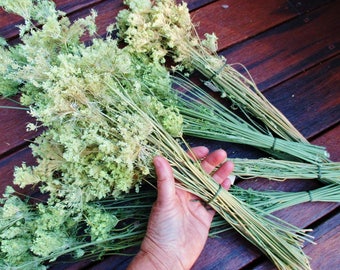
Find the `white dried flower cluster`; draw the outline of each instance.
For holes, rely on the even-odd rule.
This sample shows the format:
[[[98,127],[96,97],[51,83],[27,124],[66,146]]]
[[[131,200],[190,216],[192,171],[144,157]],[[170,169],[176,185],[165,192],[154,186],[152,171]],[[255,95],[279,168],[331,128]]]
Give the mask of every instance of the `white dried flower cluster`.
[[[47,260],[54,261],[68,249],[72,249],[72,255],[76,257],[82,256],[85,252],[81,247],[75,248],[81,244],[81,239],[76,238],[77,233],[81,228],[82,221],[86,222],[86,229],[85,229],[92,241],[108,239],[120,220],[111,212],[107,212],[97,205],[92,205],[86,204],[78,213],[62,208],[57,205],[46,205],[40,202],[34,207],[28,204],[15,195],[13,188],[8,188],[2,200],[3,205],[0,209],[0,227],[1,231],[0,238],[0,253],[1,257],[0,264],[1,269],[11,269],[10,266],[15,266],[19,269],[35,270],[36,269],[47,269],[42,263]]]
[[[166,56],[171,56],[177,64],[176,68],[180,69],[184,66],[191,69],[191,62],[193,48],[203,49],[203,47],[210,52],[214,53],[217,49],[217,39],[215,35],[206,35],[206,40],[201,41],[197,35],[194,28],[186,2],[178,4],[173,0],[152,1],[148,0],[141,1],[137,0],[126,0],[125,3],[129,8],[119,12],[117,19],[118,36],[126,42],[128,49],[136,53],[141,53],[148,56],[152,61],[164,63]]]
[[[27,269],[45,269],[45,267],[39,264],[39,257],[44,256],[51,256],[50,260],[54,259],[53,253],[68,245],[72,245],[75,240],[70,236],[70,232],[74,229],[75,222],[67,212],[67,211],[57,207],[51,207],[38,204],[37,208],[34,212],[29,205],[13,194],[13,189],[7,188],[3,201],[3,206],[0,211],[0,226],[1,230],[0,239],[0,250],[1,258],[0,263],[1,269],[6,269],[5,265],[9,267],[24,264]],[[31,264],[26,265],[27,262],[31,262]]]
[[[93,38],[91,45],[85,46],[80,40],[85,31],[91,35],[95,34],[95,11],[88,17],[71,22],[63,13],[55,10],[54,3],[46,0],[32,1],[0,1],[6,10],[22,15],[25,19],[25,25],[21,27],[21,44],[11,47],[2,41],[0,49],[0,94],[4,96],[21,93],[21,104],[28,106],[30,115],[36,118],[37,123],[28,123],[27,130],[35,130],[39,125],[47,127],[31,146],[33,154],[37,159],[37,165],[31,167],[24,164],[16,168],[14,183],[22,187],[30,185],[38,185],[41,191],[49,195],[47,204],[38,203],[34,206],[30,206],[11,191],[6,197],[0,210],[0,268],[9,269],[13,266],[19,266],[23,269],[46,269],[41,264],[45,261],[52,261],[69,249],[79,244],[79,227],[92,242],[107,240],[114,232],[119,222],[124,219],[124,211],[121,218],[90,203],[95,200],[109,197],[117,198],[133,189],[138,190],[143,179],[151,173],[153,155],[158,152],[158,146],[150,144],[149,138],[154,129],[153,122],[144,115],[149,115],[173,136],[181,136],[183,119],[175,105],[175,97],[171,90],[171,81],[168,71],[161,64],[149,61],[148,57],[133,54],[127,49],[118,48],[117,40]],[[72,248],[72,255],[81,257],[85,250]],[[42,24],[41,28],[32,27],[34,21]],[[167,106],[161,102],[167,100]]]
[[[21,103],[30,107],[30,114],[49,128],[36,141],[37,146],[32,146],[33,154],[38,157],[39,165],[32,168],[24,166],[16,170],[15,183],[23,187],[30,184],[44,183],[41,188],[44,192],[49,192],[51,200],[62,198],[64,202],[71,191],[77,190],[79,202],[103,198],[109,195],[117,196],[139,185],[142,178],[149,173],[151,156],[139,155],[143,149],[147,149],[147,139],[153,129],[149,122],[136,112],[126,110],[128,104],[113,91],[126,92],[139,107],[155,116],[172,135],[179,136],[182,131],[182,118],[175,106],[165,107],[160,100],[165,99],[170,100],[175,98],[170,94],[171,84],[168,71],[158,63],[151,63],[145,58],[133,56],[127,49],[118,48],[117,41],[110,39],[93,39],[91,46],[86,47],[79,41],[82,34],[91,29],[95,19],[95,14],[71,24],[65,16],[57,20],[53,17],[44,24],[41,30],[35,29],[22,37],[23,43],[14,50],[1,49],[6,53],[7,60],[2,69],[5,79],[16,84],[24,84],[21,88]],[[36,124],[29,124],[28,129],[34,129]],[[57,25],[48,28],[50,22]]]

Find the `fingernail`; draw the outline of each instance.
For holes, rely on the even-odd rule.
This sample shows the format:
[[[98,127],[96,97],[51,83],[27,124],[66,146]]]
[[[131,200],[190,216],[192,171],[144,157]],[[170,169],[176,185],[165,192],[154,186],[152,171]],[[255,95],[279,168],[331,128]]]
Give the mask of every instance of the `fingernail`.
[[[230,181],[231,185],[233,185],[235,181],[236,177],[235,175],[229,175],[228,177]]]

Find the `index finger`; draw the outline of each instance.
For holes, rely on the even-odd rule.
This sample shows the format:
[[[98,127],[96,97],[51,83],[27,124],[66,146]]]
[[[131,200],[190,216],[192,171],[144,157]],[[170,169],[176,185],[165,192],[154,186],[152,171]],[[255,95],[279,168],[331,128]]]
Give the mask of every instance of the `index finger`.
[[[166,159],[164,157],[160,156],[156,156],[153,161],[154,161],[155,171],[156,169],[157,181],[157,202],[161,204],[169,204],[175,197],[175,182],[172,169],[170,165]]]
[[[193,147],[188,150],[187,152],[190,158],[191,157],[193,159],[200,159],[204,158],[208,155],[209,151],[209,149],[207,147],[203,146],[196,146],[198,147]]]

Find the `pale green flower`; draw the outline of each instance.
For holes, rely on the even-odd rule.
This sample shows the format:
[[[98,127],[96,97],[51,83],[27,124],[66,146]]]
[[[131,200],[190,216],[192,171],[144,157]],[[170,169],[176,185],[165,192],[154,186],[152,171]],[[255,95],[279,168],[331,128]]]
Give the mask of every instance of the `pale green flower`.
[[[215,53],[217,52],[218,48],[217,40],[218,40],[217,36],[214,33],[210,34],[206,33],[205,35],[205,39],[202,40],[202,45],[207,48],[210,52]]]
[[[153,5],[152,4],[150,0],[124,0],[124,2],[127,6],[128,4],[130,8],[135,11],[141,11],[151,9],[149,8]]]
[[[3,239],[12,239],[21,235],[22,233],[23,235],[23,229],[16,221],[16,224],[9,227],[5,230],[4,231],[4,232],[0,234],[0,238]],[[20,226],[17,226],[18,225]]]
[[[58,207],[47,205],[41,204],[41,203],[37,205],[38,216],[36,222],[39,229],[46,230],[50,230],[52,231],[57,230],[60,228],[67,228],[69,225],[71,213],[66,209]]]
[[[14,95],[18,93],[18,83],[14,81],[3,78],[5,77],[0,77],[0,95],[3,97],[9,97]]]
[[[88,206],[86,209],[86,220],[88,227],[87,232],[90,234],[92,241],[100,240],[104,240],[110,237],[114,229],[118,223],[118,218],[111,213],[101,209],[99,205],[94,205],[92,206]]]
[[[3,206],[2,207],[2,214],[1,218],[4,219],[10,219],[19,220],[26,217],[29,210],[29,208],[27,204],[21,200],[16,196],[9,196],[11,197],[7,198]]]
[[[56,253],[64,250],[68,248],[72,245],[72,239],[64,232],[59,230],[51,231],[38,230],[36,233],[36,236],[30,248],[31,251],[35,254],[42,257],[46,257],[54,253]]]
[[[46,0],[39,0],[34,2],[35,5],[31,15],[33,19],[41,24],[46,24],[47,21],[51,18],[56,19],[61,16],[65,16],[67,14],[66,13],[59,10],[56,10],[56,6],[55,2]]]
[[[39,177],[33,173],[33,170],[31,166],[27,166],[24,162],[21,166],[22,167],[15,167],[14,176],[15,176],[13,182],[15,184],[22,188],[23,188],[28,185],[31,185],[39,183],[41,181],[40,177]]]
[[[31,17],[31,13],[34,7],[33,1],[31,0],[0,0],[0,6],[4,8],[7,12],[14,13],[19,15],[26,19],[28,19]]]
[[[6,259],[9,260],[20,261],[20,258],[25,257],[30,249],[32,243],[31,239],[20,237],[16,238],[8,239],[2,239],[1,242],[1,252],[5,253],[6,255]]]

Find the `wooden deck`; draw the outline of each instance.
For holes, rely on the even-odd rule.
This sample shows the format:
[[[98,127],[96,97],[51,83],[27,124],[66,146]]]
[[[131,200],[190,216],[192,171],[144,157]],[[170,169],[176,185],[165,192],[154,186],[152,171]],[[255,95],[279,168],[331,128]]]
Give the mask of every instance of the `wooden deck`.
[[[340,161],[340,83],[339,47],[340,43],[339,24],[340,1],[316,0],[273,0],[269,1],[227,0],[216,1],[202,0],[189,0],[188,3],[195,22],[199,22],[198,30],[200,34],[214,31],[219,38],[219,51],[232,63],[241,63],[246,66],[261,90],[270,101],[285,114],[310,142],[327,147],[333,161]],[[312,229],[317,245],[308,244],[303,248],[310,258],[313,270],[340,269],[340,215],[337,211],[339,205],[335,203],[313,203],[303,204],[277,212],[276,215],[298,226]],[[228,269],[232,270],[243,269],[251,269],[262,270],[275,268],[258,249],[248,243],[235,232],[223,233],[220,238],[209,239],[204,250],[193,269],[198,270]],[[31,119],[24,111],[0,109],[0,193],[4,191],[5,186],[11,183],[14,166],[25,162],[29,164],[35,163],[27,144],[38,134],[27,133],[24,125]],[[123,8],[122,0],[56,0],[58,7],[68,13],[71,19],[87,15],[93,7],[98,11],[99,34],[103,34],[107,25],[111,23],[119,9]],[[125,269],[132,257],[112,256],[97,262],[83,262],[75,264],[57,264],[51,269],[90,269],[94,270]],[[290,191],[306,190],[320,186],[317,181],[294,180],[283,183],[255,180],[239,182],[243,187],[266,188]],[[0,35],[15,44],[18,32],[15,26],[20,22],[20,18],[7,14],[0,10]],[[223,148],[227,150],[230,157],[250,157],[258,154],[255,150],[245,147],[222,143],[202,141],[193,141],[197,144],[203,144],[213,148]],[[0,106],[13,104],[7,100],[0,100]]]

